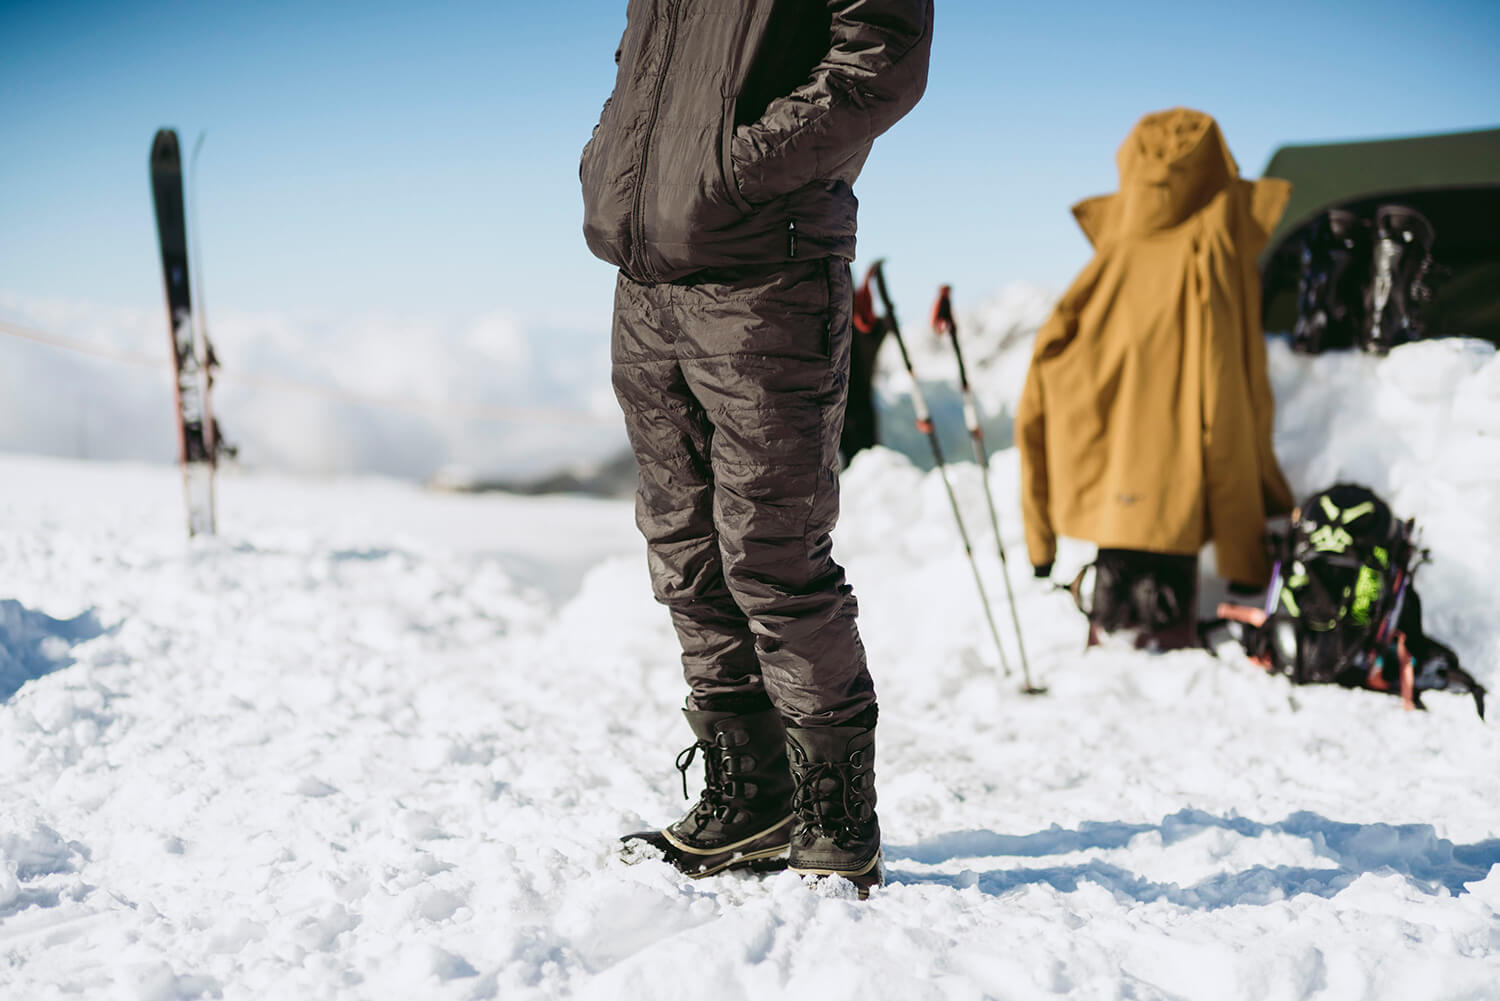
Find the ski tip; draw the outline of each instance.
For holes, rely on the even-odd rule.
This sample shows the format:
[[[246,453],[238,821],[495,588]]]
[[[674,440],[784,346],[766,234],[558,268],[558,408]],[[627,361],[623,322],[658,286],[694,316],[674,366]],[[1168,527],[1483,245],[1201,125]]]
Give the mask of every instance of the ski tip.
[[[175,128],[163,127],[156,132],[153,141],[150,157],[150,162],[153,169],[159,169],[165,167],[169,169],[180,161],[180,150],[178,138]]]
[[[1022,694],[1030,696],[1039,696],[1049,694],[1049,688],[1044,685],[1040,686],[1032,685],[1024,685],[1020,690]]]

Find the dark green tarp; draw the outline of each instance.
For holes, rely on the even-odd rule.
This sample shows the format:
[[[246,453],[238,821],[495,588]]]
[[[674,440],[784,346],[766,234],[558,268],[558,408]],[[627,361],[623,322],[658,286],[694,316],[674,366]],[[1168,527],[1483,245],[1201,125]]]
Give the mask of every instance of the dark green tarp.
[[[1296,318],[1297,233],[1326,209],[1338,207],[1372,216],[1376,206],[1393,202],[1415,208],[1429,218],[1435,229],[1434,259],[1453,273],[1440,287],[1429,332],[1482,337],[1500,343],[1500,129],[1384,140],[1281,147],[1272,157],[1263,174],[1292,181],[1291,202],[1262,257],[1267,331],[1288,331]]]

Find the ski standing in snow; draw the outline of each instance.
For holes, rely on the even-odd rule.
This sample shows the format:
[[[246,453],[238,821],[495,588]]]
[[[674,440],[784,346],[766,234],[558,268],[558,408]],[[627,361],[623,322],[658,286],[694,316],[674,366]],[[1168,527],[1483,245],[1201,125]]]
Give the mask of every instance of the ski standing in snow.
[[[189,263],[188,232],[180,146],[175,130],[163,128],[156,133],[151,151],[150,168],[171,338],[180,461],[182,465],[190,536],[215,533],[214,475],[218,453],[217,427],[212,415],[210,393],[213,369],[218,365],[199,319],[195,315]]]

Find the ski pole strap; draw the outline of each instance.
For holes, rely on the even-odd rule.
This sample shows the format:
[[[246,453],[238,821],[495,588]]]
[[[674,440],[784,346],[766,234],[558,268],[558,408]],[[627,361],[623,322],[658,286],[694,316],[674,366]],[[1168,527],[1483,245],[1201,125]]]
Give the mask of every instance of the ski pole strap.
[[[1269,616],[1261,609],[1225,602],[1219,604],[1216,610],[1217,614],[1221,619],[1238,622],[1256,628],[1262,627]]]
[[[1413,661],[1407,646],[1405,633],[1398,631],[1396,635],[1397,656],[1400,669],[1400,684],[1403,707],[1409,711],[1417,708],[1415,697],[1415,678]]]
[[[1086,616],[1092,615],[1092,589],[1097,571],[1094,563],[1083,566],[1067,585],[1055,585],[1059,590],[1063,590],[1070,594],[1077,609]],[[1090,592],[1089,597],[1085,598],[1086,591]]]

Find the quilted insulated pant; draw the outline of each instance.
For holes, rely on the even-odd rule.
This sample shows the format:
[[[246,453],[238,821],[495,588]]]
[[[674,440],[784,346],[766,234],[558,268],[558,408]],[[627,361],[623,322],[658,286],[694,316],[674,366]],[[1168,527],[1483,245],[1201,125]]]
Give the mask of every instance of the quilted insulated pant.
[[[612,378],[640,470],[636,521],[646,540],[653,593],[668,608],[682,646],[684,671],[694,706],[710,709],[718,697],[766,693],[785,720],[798,727],[847,722],[876,699],[856,624],[857,602],[832,554],[830,535],[838,514],[838,445],[847,396],[851,335],[852,286],[847,262],[831,258],[699,273],[678,283],[643,285],[621,275],[617,282],[612,341]]]

